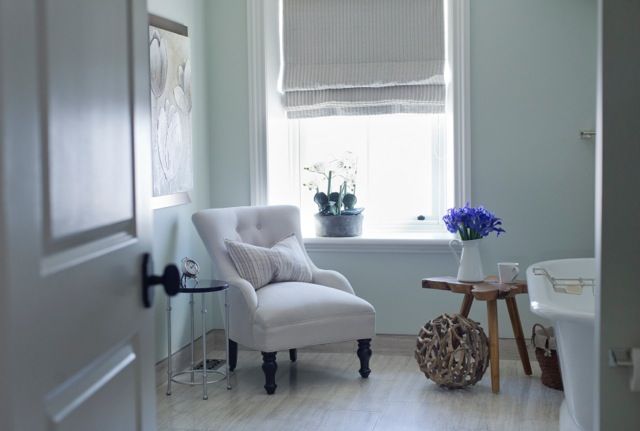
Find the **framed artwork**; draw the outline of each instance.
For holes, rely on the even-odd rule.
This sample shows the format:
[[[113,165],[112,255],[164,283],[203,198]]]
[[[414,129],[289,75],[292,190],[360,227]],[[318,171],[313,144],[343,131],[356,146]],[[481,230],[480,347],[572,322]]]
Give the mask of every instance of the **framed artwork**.
[[[153,188],[152,205],[153,209],[183,204],[191,202],[188,193],[193,187],[192,112],[191,67],[190,46],[187,26],[153,15],[149,16],[149,25],[150,73],[152,126],[151,131]]]

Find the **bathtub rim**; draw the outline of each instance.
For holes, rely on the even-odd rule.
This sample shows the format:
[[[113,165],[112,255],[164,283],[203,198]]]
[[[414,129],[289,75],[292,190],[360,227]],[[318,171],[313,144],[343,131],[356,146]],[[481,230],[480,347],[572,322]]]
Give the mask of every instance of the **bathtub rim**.
[[[589,312],[578,310],[569,310],[545,300],[541,301],[537,294],[536,290],[531,283],[528,282],[528,291],[531,311],[535,314],[553,321],[562,320],[568,320],[576,323],[589,324],[593,325],[595,321],[595,305],[593,312]],[[537,262],[530,265],[526,271],[527,281],[532,277],[536,277],[533,273],[533,268],[545,265],[559,263],[569,261],[584,260],[589,259],[594,260],[594,257],[582,257],[578,258],[574,258],[556,259]]]

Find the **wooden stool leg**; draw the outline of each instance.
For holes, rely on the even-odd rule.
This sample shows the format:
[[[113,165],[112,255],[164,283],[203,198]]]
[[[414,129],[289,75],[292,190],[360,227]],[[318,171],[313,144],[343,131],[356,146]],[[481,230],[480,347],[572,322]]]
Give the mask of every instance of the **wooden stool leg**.
[[[509,314],[520,358],[526,375],[531,375],[532,371],[524,338],[520,317],[516,301],[514,297],[509,297],[505,299]]]
[[[487,311],[489,330],[490,365],[491,371],[491,384],[493,393],[498,393],[500,389],[499,364],[499,351],[498,328],[497,303],[495,299],[487,301]]]
[[[463,302],[460,309],[460,314],[464,317],[468,317],[471,307],[473,303],[473,296],[470,294],[465,294],[464,297]]]

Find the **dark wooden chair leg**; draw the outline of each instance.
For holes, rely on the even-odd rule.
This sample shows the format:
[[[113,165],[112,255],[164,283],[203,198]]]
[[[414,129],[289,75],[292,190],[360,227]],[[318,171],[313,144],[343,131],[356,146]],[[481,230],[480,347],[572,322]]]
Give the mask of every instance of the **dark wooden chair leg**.
[[[276,356],[276,352],[262,352],[263,359],[263,363],[262,368],[265,375],[265,383],[264,387],[267,393],[267,394],[271,395],[275,393],[277,386],[275,382],[275,377],[277,369]]]
[[[359,372],[362,378],[368,378],[371,371],[369,367],[369,361],[372,355],[372,351],[370,347],[371,339],[359,339],[358,342],[358,346],[357,355],[360,360],[360,368]]]
[[[290,361],[292,362],[296,362],[297,360],[297,349],[289,349],[289,353]]]
[[[230,339],[229,340],[229,369],[230,371],[234,371],[236,367],[237,363],[238,348],[238,344],[234,341]]]

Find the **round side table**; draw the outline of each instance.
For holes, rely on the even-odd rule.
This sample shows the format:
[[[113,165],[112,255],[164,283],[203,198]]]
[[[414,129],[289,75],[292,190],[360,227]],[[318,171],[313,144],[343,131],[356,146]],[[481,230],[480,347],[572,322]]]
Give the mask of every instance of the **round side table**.
[[[229,351],[228,329],[229,325],[229,306],[227,298],[227,293],[229,286],[227,282],[218,280],[197,280],[192,287],[181,286],[177,292],[189,294],[191,337],[190,349],[191,353],[191,365],[187,370],[175,373],[172,369],[171,321],[171,298],[167,297],[167,328],[168,348],[167,371],[167,388],[166,395],[171,395],[171,383],[191,385],[202,385],[203,399],[208,400],[207,384],[218,382],[226,378],[226,388],[231,390],[229,365],[228,361]],[[225,371],[207,370],[206,347],[206,315],[207,311],[205,297],[210,292],[224,293],[225,345]],[[202,348],[202,369],[196,369],[194,361],[194,343],[195,335],[194,312],[194,297],[197,293],[201,295],[202,334],[201,338]],[[176,377],[187,374],[191,375],[189,381],[180,380]],[[209,380],[208,375],[220,375],[217,379]],[[197,382],[195,376],[201,374],[201,381]]]

